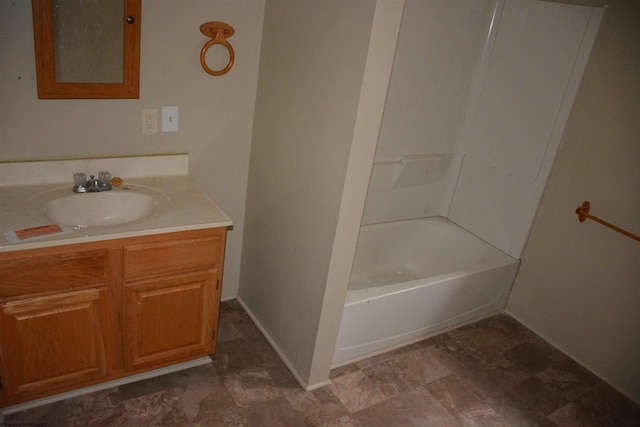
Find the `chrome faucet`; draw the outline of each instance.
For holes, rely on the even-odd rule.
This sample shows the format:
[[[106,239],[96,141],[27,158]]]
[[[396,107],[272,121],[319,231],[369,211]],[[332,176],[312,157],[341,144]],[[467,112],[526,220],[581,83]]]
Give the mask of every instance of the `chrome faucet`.
[[[90,177],[87,181],[85,174],[80,172],[73,174],[74,182],[73,191],[77,193],[96,192],[108,191],[112,189],[111,180],[111,174],[106,171],[99,171],[99,178],[96,179],[94,175],[90,175]]]

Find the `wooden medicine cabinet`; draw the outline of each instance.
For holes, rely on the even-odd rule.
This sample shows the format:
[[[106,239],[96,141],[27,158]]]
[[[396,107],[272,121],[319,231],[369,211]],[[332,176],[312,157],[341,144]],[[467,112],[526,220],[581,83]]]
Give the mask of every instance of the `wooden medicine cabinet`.
[[[139,98],[139,77],[141,0],[115,0],[92,2],[80,0],[32,0],[38,98],[85,98]]]

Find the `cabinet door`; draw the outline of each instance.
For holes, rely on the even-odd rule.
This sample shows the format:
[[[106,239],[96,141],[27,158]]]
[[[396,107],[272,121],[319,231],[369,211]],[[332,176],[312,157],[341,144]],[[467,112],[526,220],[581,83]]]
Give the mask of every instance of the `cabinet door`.
[[[109,363],[109,352],[105,344],[111,341],[108,336],[110,332],[109,295],[105,287],[81,291],[70,292],[8,303],[1,307],[0,318],[0,343],[3,350],[2,359],[4,373],[3,384],[6,399],[10,401],[50,394],[68,389],[75,385],[88,384],[107,376]]]
[[[215,332],[217,325],[220,293],[217,270],[206,271],[131,282],[125,286],[125,304],[126,368],[132,370],[162,366],[203,356],[214,353],[215,347]]]

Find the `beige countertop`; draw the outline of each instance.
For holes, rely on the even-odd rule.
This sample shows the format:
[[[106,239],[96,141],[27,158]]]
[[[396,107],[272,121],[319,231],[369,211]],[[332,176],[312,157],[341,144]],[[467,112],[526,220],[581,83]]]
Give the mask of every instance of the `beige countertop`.
[[[28,202],[41,193],[61,188],[68,187],[69,194],[74,194],[72,190],[73,183],[57,183],[48,185],[0,185],[0,252],[4,252],[113,239],[198,229],[232,226],[232,222],[224,212],[198,188],[188,175],[170,175],[166,176],[123,178],[122,189],[128,185],[150,187],[160,191],[166,195],[168,200],[162,210],[142,219],[117,225],[82,227],[64,226],[66,232],[22,240],[15,243],[9,241],[4,233],[52,224],[30,211]],[[74,170],[66,174],[70,179]],[[169,172],[185,172],[183,170]]]

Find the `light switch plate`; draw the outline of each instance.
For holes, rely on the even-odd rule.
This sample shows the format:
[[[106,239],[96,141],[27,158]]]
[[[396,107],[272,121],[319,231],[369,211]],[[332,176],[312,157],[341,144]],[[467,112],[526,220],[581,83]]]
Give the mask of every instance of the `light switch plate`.
[[[178,118],[179,110],[177,106],[167,106],[162,108],[162,132],[178,132]]]

